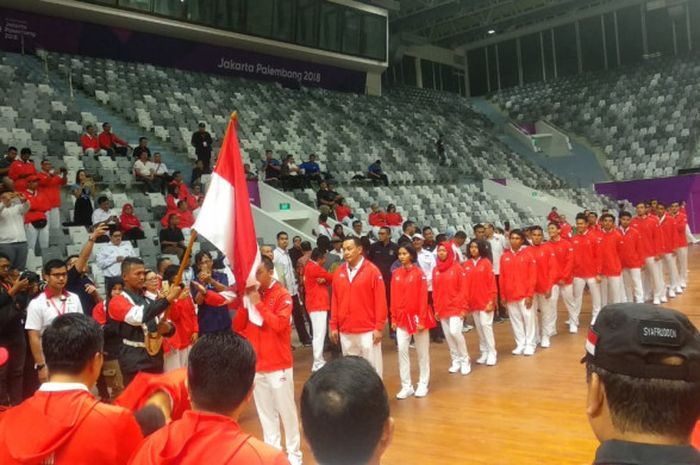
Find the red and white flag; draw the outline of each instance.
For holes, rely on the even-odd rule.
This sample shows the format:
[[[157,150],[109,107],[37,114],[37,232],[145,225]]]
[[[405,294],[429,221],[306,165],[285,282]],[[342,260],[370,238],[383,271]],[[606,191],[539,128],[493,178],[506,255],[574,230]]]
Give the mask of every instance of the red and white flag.
[[[244,296],[244,302],[249,311],[249,318],[252,323],[262,325],[262,319],[259,313],[250,303],[244,293],[247,287],[257,285],[255,275],[260,262],[260,254],[253,220],[248,191],[236,129],[237,120],[235,112],[229,122],[219,154],[202,207],[193,228],[225,254],[232,268],[236,283],[236,291],[239,296]]]

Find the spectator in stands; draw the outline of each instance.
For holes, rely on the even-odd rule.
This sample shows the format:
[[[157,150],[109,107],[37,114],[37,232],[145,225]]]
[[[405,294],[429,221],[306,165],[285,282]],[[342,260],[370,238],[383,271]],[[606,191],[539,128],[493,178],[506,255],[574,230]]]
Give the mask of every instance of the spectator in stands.
[[[180,219],[179,226],[184,230],[189,230],[194,224],[194,216],[190,210],[189,210],[187,202],[184,200],[180,200],[177,205],[178,207],[177,215]]]
[[[390,415],[388,397],[383,382],[371,365],[364,358],[349,356],[330,361],[305,383],[301,397],[300,407],[303,430],[316,460],[320,465],[345,464],[378,464],[391,443],[394,431],[394,421]],[[363,415],[356,415],[361,411]]]
[[[148,139],[145,137],[139,137],[138,146],[134,149],[132,154],[135,159],[141,159],[141,154],[146,153],[148,161],[151,159],[151,153],[148,147]]]
[[[547,217],[547,221],[550,223],[552,222],[556,223],[560,223],[561,222],[561,218],[558,212],[556,207],[552,207],[550,212]]]
[[[172,183],[167,186],[166,205],[166,213],[161,221],[162,227],[167,227],[167,218],[173,213],[177,213],[178,209],[177,204],[179,200],[179,187]]]
[[[354,220],[352,223],[352,231],[351,235],[355,237],[360,238],[364,235],[362,221],[358,220]]]
[[[119,227],[123,234],[123,238],[126,240],[137,240],[144,239],[145,235],[139,219],[133,214],[133,204],[127,203],[123,205],[121,214],[119,218]]]
[[[329,224],[327,223],[328,217],[326,214],[321,213],[319,216],[318,221],[319,222],[317,235],[324,235],[330,238],[333,236],[333,230]]]
[[[333,229],[333,233],[332,238],[338,238],[343,240],[345,239],[345,235],[343,227],[341,224],[336,224]]]
[[[337,237],[331,238],[331,249],[328,256],[334,256],[338,258],[341,262],[344,258],[342,247],[344,240]]]
[[[160,180],[161,188],[161,192],[165,194],[165,187],[172,179],[170,175],[170,172],[166,164],[162,161],[162,157],[159,151],[153,154],[153,160],[150,164],[153,171],[153,175]]]
[[[87,156],[107,156],[107,151],[101,148],[98,136],[97,137],[95,128],[92,124],[88,124],[85,129],[85,133],[82,134],[80,138],[80,142],[83,150],[83,154]]]
[[[307,186],[310,186],[310,183],[312,180],[320,183],[323,179],[319,164],[316,162],[316,158],[315,154],[310,154],[308,161],[302,163],[298,166],[303,171]]]
[[[387,175],[383,171],[381,165],[381,160],[377,160],[369,166],[367,173],[367,178],[375,183],[380,182],[387,186],[389,185],[389,181]]]
[[[396,237],[399,233],[404,220],[400,213],[398,213],[395,204],[388,204],[386,211],[386,225],[391,229],[393,237]]]
[[[5,192],[0,195],[0,252],[7,257],[13,269],[24,270],[26,266],[28,250],[27,237],[24,222],[24,217],[30,207],[29,203],[23,195],[13,192]]]
[[[437,243],[435,239],[434,233],[431,227],[425,226],[422,231],[422,234],[424,238],[422,248],[430,252],[435,252],[437,248]]]
[[[181,259],[186,249],[184,234],[179,226],[180,218],[177,214],[171,214],[168,218],[168,227],[160,230],[159,239],[162,253],[169,254],[173,254],[178,256]]]
[[[194,184],[201,183],[201,176],[207,173],[205,169],[204,162],[201,160],[197,160],[191,174],[190,182],[190,186],[193,186]]]
[[[327,181],[322,181],[319,185],[319,190],[317,193],[317,205],[320,211],[326,215],[330,215],[335,208],[337,201],[341,199],[341,197],[337,192],[333,191]]]
[[[373,228],[373,232],[377,237],[379,228],[386,227],[387,223],[386,213],[381,209],[377,203],[372,203],[370,206],[371,212],[368,216],[369,225]]]
[[[305,181],[301,173],[301,171],[294,161],[293,156],[289,153],[282,164],[280,174],[282,185],[285,190],[300,188],[305,186]]]
[[[201,208],[201,206],[205,197],[205,195],[202,191],[202,184],[196,183],[198,184],[193,185],[191,194],[192,196],[195,200],[197,204],[197,209]]]
[[[110,231],[118,230],[119,226],[119,217],[114,209],[112,209],[110,200],[105,196],[100,196],[97,200],[97,204],[98,208],[94,210],[92,217],[92,225],[95,226],[99,224],[104,223],[108,225]],[[107,242],[108,238],[105,234],[105,240],[99,240],[96,242]]]
[[[244,169],[245,177],[247,181],[258,181],[258,176],[256,173],[252,172],[251,167],[249,163],[245,163],[247,164],[244,164]]]
[[[23,191],[27,186],[27,178],[36,175],[37,171],[33,161],[31,158],[31,149],[25,147],[20,150],[20,160],[15,159],[10,166],[8,175],[14,184],[14,189],[17,191]]]
[[[186,200],[188,204],[189,209],[192,210],[197,207],[196,200],[192,197],[190,192],[187,186],[183,181],[183,177],[181,171],[174,171],[173,174],[173,178],[170,184],[177,186],[178,190],[178,200]]]
[[[102,124],[103,131],[98,138],[101,149],[106,151],[109,156],[113,156],[116,154],[127,157],[128,151],[131,147],[128,143],[111,132],[111,127],[110,123],[106,122]]]
[[[67,171],[64,167],[59,170],[60,176],[53,170],[51,162],[47,160],[42,160],[41,165],[41,170],[38,174],[39,180],[39,187],[46,196],[51,208],[48,213],[48,221],[51,228],[58,228],[61,226],[60,217],[61,195],[61,186],[67,185]]]
[[[212,147],[213,140],[209,132],[206,131],[206,125],[204,122],[200,122],[197,131],[193,133],[191,140],[191,145],[195,148],[195,152],[198,160],[202,161],[205,171],[209,174],[210,170]]]
[[[565,215],[561,213],[560,218],[560,222],[559,222],[561,230],[561,236],[567,239],[571,238],[573,234],[573,227],[569,224]]]
[[[588,337],[585,359],[588,389],[586,411],[593,432],[601,444],[597,450],[594,464],[700,464],[700,453],[688,443],[700,412],[700,336],[696,328],[686,316],[679,312],[646,304],[618,304],[608,306],[601,311]]]
[[[396,243],[400,246],[406,244],[412,244],[412,239],[416,231],[416,227],[414,222],[408,220],[402,223],[402,230],[403,232]]]
[[[281,172],[281,164],[278,159],[273,158],[273,154],[272,150],[266,150],[265,159],[262,165],[262,171],[264,174],[264,181],[268,183],[274,183],[280,180]]]
[[[133,170],[136,180],[141,182],[144,184],[146,192],[152,192],[150,193],[160,192],[162,187],[161,184],[161,179],[156,177],[154,168],[152,164],[148,159],[148,155],[146,151],[141,151],[138,160],[134,163]]]
[[[354,216],[350,207],[346,205],[343,198],[339,198],[336,203],[335,212],[335,216],[337,221],[349,227],[351,226]]]
[[[48,199],[42,192],[38,190],[38,175],[33,175],[26,178],[26,189],[20,192],[27,200],[30,206],[29,210],[25,214],[25,226],[28,250],[35,251],[36,244],[38,243],[43,254],[48,248],[49,244],[49,233],[47,213],[50,209]]]
[[[18,295],[26,291],[29,286],[29,281],[26,277],[12,276],[11,270],[16,269],[12,265],[10,257],[0,252],[0,315],[2,315],[2,326],[0,326],[0,347],[4,347],[8,351],[9,359],[4,366],[0,366],[0,406],[18,405],[22,401],[23,373],[25,358],[27,352],[23,321],[24,317],[23,310],[19,308]]]
[[[122,242],[123,236],[119,229],[110,232],[110,242],[98,250],[96,256],[96,263],[101,270],[105,279],[105,288],[110,288],[116,282],[121,279],[122,271],[122,263],[126,257],[136,257],[137,255],[130,242]]]
[[[438,157],[439,164],[443,166],[446,165],[447,160],[445,154],[445,149],[442,134],[439,134],[437,139],[435,143],[436,147],[436,150]]]
[[[76,176],[76,183],[70,187],[75,198],[73,224],[77,226],[92,226],[93,204],[93,199],[96,194],[96,189],[94,179],[83,169],[77,171]]]
[[[9,176],[10,166],[15,160],[17,156],[17,147],[10,146],[7,150],[5,156],[0,159],[0,182],[3,184],[0,186],[6,190],[13,190],[13,183]]]

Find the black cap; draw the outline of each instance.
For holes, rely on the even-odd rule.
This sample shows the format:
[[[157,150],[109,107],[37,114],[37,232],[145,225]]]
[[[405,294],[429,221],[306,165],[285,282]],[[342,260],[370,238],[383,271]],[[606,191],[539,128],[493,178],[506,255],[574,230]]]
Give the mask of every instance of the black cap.
[[[202,128],[206,127],[206,124],[204,122],[200,122],[198,125],[198,127]]]
[[[635,304],[629,303],[608,305],[601,310],[594,325],[589,331],[586,343],[586,354],[582,360],[613,373],[626,375],[637,378],[652,378],[673,380],[700,381],[700,333],[685,315],[677,311],[648,304]],[[665,356],[679,357],[684,361],[679,364],[662,364],[658,362]]]

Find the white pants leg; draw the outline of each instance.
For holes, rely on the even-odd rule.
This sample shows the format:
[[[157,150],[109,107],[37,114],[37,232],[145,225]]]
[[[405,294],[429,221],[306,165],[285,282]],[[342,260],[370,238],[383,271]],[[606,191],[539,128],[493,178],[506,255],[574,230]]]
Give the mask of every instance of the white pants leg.
[[[42,255],[48,250],[49,246],[49,228],[48,224],[43,228],[38,230],[38,242],[42,252]]]
[[[687,286],[688,274],[688,247],[687,246],[683,247],[679,247],[676,251],[678,261],[678,265],[680,284],[683,288]]]
[[[396,339],[398,351],[399,371],[401,384],[402,388],[412,388],[413,386],[411,379],[411,374],[409,352],[409,348],[411,336],[407,331],[397,326],[396,333]]]
[[[345,333],[340,333],[340,338],[341,348],[343,355],[350,355],[363,357],[373,366],[380,376],[382,376],[381,355],[381,344],[373,344],[373,331],[355,334]]]
[[[601,305],[604,306],[610,304],[622,303],[621,288],[621,276],[603,276],[600,284],[601,290]]]
[[[667,269],[669,273],[669,282],[671,289],[675,290],[676,288],[680,286],[680,279],[678,269],[676,262],[676,258],[673,254],[669,253],[670,254],[664,254],[663,258],[664,264]]]
[[[419,374],[418,385],[428,386],[430,379],[430,356],[429,352],[430,348],[430,334],[428,330],[423,330],[413,335],[416,349],[419,369]]]
[[[578,318],[582,305],[583,291],[586,286],[588,286],[591,297],[592,305],[592,317],[591,324],[594,323],[601,308],[600,284],[593,278],[582,278],[574,277],[573,289],[577,312],[576,317],[576,326],[578,326]]]
[[[489,312],[483,311],[475,311],[473,314],[474,323],[479,337],[480,350],[482,354],[492,354],[496,355],[496,348],[493,327],[494,311]]]
[[[534,350],[536,346],[534,303],[531,308],[527,308],[525,304],[525,298],[515,302],[508,302],[507,306],[516,344],[516,348],[521,348],[525,349],[530,348]]]
[[[326,334],[328,312],[324,311],[314,311],[309,313],[309,316],[311,323],[313,335],[312,343],[313,359],[312,372],[313,372],[321,368],[326,364],[323,355],[323,351]]]
[[[398,348],[399,370],[402,388],[409,388],[413,387],[411,376],[411,370],[409,352],[409,346],[412,335],[402,328],[398,327],[396,333],[396,337]],[[419,371],[419,385],[428,386],[430,376],[429,353],[429,331],[423,331],[413,334],[418,359]]]
[[[60,210],[57,206],[57,208],[53,208],[49,211],[47,215],[48,219],[48,227],[55,229],[60,228],[61,224],[60,223]]]
[[[460,361],[469,359],[466,343],[462,332],[463,324],[462,318],[454,316],[446,319],[442,319],[441,322],[447,343],[449,348],[452,361]]]
[[[300,450],[300,438],[299,425],[294,397],[294,391],[293,372],[292,368],[264,373],[256,373],[254,389],[254,400],[263,431],[264,441],[271,446],[281,449],[280,418],[285,432],[285,446],[289,461],[293,464],[301,464],[302,454]]]
[[[586,284],[586,280],[582,278],[578,278],[574,277],[572,285],[572,293],[574,301],[574,307],[573,311],[569,316],[570,323],[578,327],[579,325],[579,321],[582,305],[583,292],[585,288]]]
[[[576,309],[573,291],[573,284],[566,284],[562,286],[558,285],[554,285],[552,289],[552,293],[550,300],[555,316],[555,326],[556,324],[556,317],[558,310],[558,302],[560,295],[568,312],[569,321],[575,317],[575,322],[578,322],[578,314],[575,313]],[[556,331],[556,325],[555,327],[555,333]]]
[[[697,241],[691,231],[690,228],[689,224],[686,224],[686,227],[685,232],[686,238],[689,244],[693,244],[697,242]]]
[[[633,268],[631,269],[623,269],[623,279],[627,302],[644,303],[644,291],[642,281],[642,276],[641,269],[637,268]]]
[[[556,334],[557,310],[555,304],[557,303],[553,299],[553,294],[548,298],[543,294],[536,294],[537,306],[540,312],[542,322],[541,327],[541,336],[549,338]]]
[[[39,235],[39,231],[30,223],[25,224],[25,229],[27,240],[27,244],[28,250],[35,254],[36,245],[38,241]]]
[[[383,378],[383,361],[382,346],[381,342],[372,345],[372,350],[373,366],[377,372],[380,378]]]
[[[645,260],[647,278],[649,281],[649,292],[653,289],[652,296],[653,300],[660,299],[665,296],[665,286],[663,277],[662,260],[657,260],[653,257],[647,257]]]

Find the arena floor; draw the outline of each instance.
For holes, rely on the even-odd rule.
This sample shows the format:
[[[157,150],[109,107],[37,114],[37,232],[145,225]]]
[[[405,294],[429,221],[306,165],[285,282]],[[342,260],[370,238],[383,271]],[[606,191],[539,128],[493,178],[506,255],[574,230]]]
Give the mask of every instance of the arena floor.
[[[585,412],[585,372],[580,360],[584,353],[585,327],[590,320],[590,303],[585,301],[579,334],[571,335],[565,326],[566,312],[561,302],[558,313],[558,335],[552,339],[552,348],[540,349],[533,357],[513,356],[510,352],[514,347],[510,322],[494,325],[499,357],[498,366],[488,367],[473,364],[473,372],[467,376],[448,373],[449,357],[447,344],[431,344],[431,378],[429,395],[423,399],[411,398],[401,401],[394,399],[400,387],[397,356],[394,344],[386,339],[384,343],[384,378],[390,398],[391,412],[396,425],[393,443],[382,461],[383,465],[432,464],[536,465],[591,464],[598,443],[589,427]],[[700,325],[700,278],[700,247],[689,247],[690,273],[689,290],[666,305],[686,313],[696,325]],[[301,348],[294,351],[296,391],[297,400],[309,375],[311,360],[311,348]],[[262,432],[252,402],[240,420],[245,430],[261,438]],[[478,356],[478,339],[474,330],[465,335],[471,358]],[[316,464],[305,440],[303,446],[304,464]],[[414,384],[417,379],[415,351],[411,351]]]

